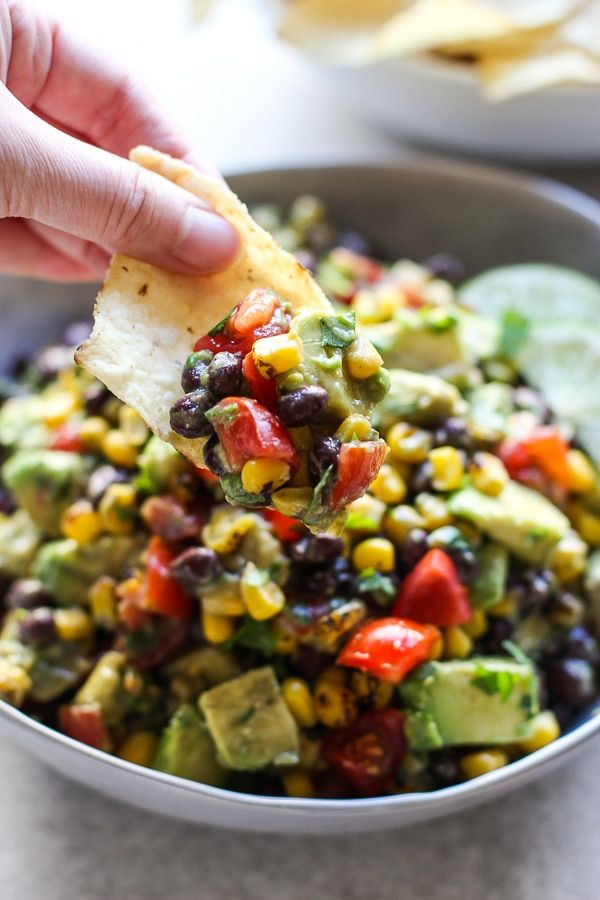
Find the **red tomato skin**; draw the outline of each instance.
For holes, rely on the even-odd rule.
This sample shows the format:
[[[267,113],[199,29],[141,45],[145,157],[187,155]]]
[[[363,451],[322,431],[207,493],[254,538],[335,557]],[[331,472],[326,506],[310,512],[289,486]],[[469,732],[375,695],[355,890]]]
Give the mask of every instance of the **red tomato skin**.
[[[388,452],[387,446],[383,440],[341,444],[338,460],[337,475],[331,494],[331,505],[334,510],[344,506],[363,495],[376,476]]]
[[[285,515],[277,510],[267,508],[263,510],[263,517],[270,523],[277,538],[283,543],[292,543],[298,540],[304,530],[302,525],[297,520]]]
[[[190,619],[194,606],[193,601],[183,590],[176,580],[171,576],[170,565],[176,554],[166,542],[158,536],[153,536],[149,541],[147,556],[147,570],[145,588],[142,601],[143,608],[157,614],[169,616],[180,619]]]
[[[84,453],[84,448],[80,435],[80,428],[78,424],[67,422],[55,430],[51,438],[49,445],[49,449],[75,453]]]
[[[215,485],[219,482],[219,477],[210,470],[206,468],[193,465],[193,467],[196,473],[208,486]]]
[[[287,430],[276,416],[264,406],[253,399],[241,397],[228,397],[220,401],[211,412],[211,419],[226,456],[228,464],[232,471],[239,472],[247,460],[258,458],[266,458],[280,460],[289,464],[293,471],[298,467],[298,456]],[[225,411],[229,406],[236,411],[219,416],[219,411]]]
[[[393,615],[410,618],[418,622],[429,623],[443,628],[464,623],[471,619],[472,611],[466,590],[461,583],[455,564],[445,552],[438,548],[434,548],[427,553],[402,582],[392,610]]]
[[[504,464],[512,478],[526,484],[531,482],[530,471],[536,468],[558,486],[568,491],[570,483],[570,477],[567,459],[569,446],[555,426],[539,426],[528,437],[520,440],[509,438],[498,447],[497,454]]]
[[[441,635],[436,627],[403,618],[390,616],[371,621],[359,627],[349,640],[337,658],[337,664],[365,671],[381,680],[396,683],[400,682],[409,671],[427,660],[432,647]]]
[[[215,353],[222,351],[248,353],[256,340],[288,331],[291,317],[283,314],[272,321],[281,306],[281,300],[275,293],[264,289],[257,289],[252,292],[232,310],[228,321],[222,330],[213,335],[207,334],[198,339],[193,347],[196,352],[206,348]]]
[[[108,751],[111,749],[111,740],[103,720],[99,704],[92,703],[59,707],[58,724],[61,731],[72,738],[97,749]]]
[[[265,378],[260,374],[256,366],[252,353],[247,353],[244,359],[242,367],[242,373],[248,384],[249,390],[252,398],[270,410],[274,411],[278,400],[276,379]]]
[[[322,753],[333,769],[355,788],[358,793],[364,796],[373,796],[385,790],[402,762],[406,751],[406,742],[404,734],[404,717],[401,711],[391,708],[368,711],[348,727],[334,730],[327,733],[322,743]]]

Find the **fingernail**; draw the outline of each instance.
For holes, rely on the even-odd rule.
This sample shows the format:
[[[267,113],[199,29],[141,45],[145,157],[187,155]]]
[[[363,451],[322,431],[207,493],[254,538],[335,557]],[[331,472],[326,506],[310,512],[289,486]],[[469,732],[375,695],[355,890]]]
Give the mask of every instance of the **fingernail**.
[[[182,241],[173,250],[175,258],[181,263],[201,274],[217,272],[227,268],[237,257],[241,248],[240,237],[234,228],[224,219],[215,213],[188,206],[185,213]]]

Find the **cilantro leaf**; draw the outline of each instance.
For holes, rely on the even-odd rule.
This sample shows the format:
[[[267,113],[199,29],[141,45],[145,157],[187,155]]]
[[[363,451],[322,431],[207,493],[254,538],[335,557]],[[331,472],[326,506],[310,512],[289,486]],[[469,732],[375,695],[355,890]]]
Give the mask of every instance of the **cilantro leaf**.
[[[503,640],[502,645],[503,649],[518,663],[525,665],[531,665],[531,661],[522,649],[512,641],[508,640]]]
[[[329,347],[341,349],[347,348],[356,338],[355,321],[355,312],[347,312],[332,316],[325,316],[321,318],[322,343],[323,347]]]
[[[345,528],[349,530],[362,530],[375,531],[378,529],[378,525],[375,520],[361,512],[350,512],[347,517],[345,525]]]
[[[521,313],[517,310],[513,309],[509,309],[504,312],[501,321],[501,330],[499,342],[499,352],[502,357],[514,358],[519,353],[528,338],[531,326],[530,321]]]
[[[489,695],[498,694],[500,695],[502,702],[506,702],[510,696],[514,687],[520,680],[520,673],[512,673],[505,670],[491,670],[487,668],[481,663],[477,661],[476,668],[476,674],[471,683]]]
[[[225,328],[231,317],[231,312],[230,312],[208,332],[209,336],[213,337],[220,333]]]
[[[362,570],[359,576],[358,591],[361,594],[370,594],[378,605],[384,607],[389,606],[396,593],[396,588],[392,579],[389,575],[385,575],[372,568]]]
[[[237,645],[260,651],[266,657],[273,655],[277,641],[277,638],[270,622],[255,620],[247,616],[242,625],[231,637],[227,643],[227,648],[231,649]]]

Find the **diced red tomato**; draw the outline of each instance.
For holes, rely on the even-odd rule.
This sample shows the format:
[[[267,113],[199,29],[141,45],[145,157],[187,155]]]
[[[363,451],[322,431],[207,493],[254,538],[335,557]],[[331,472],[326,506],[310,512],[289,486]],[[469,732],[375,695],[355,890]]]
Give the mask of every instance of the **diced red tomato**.
[[[368,796],[380,793],[390,784],[404,757],[406,749],[406,742],[404,734],[404,716],[399,710],[391,708],[379,710],[372,710],[365,713],[348,727],[330,731],[324,738],[322,747],[323,755],[335,771],[345,779],[361,794]]]
[[[259,372],[256,366],[252,353],[247,353],[244,359],[242,367],[242,373],[248,384],[251,397],[273,412],[277,403],[277,389],[275,379],[267,378],[263,377]]]
[[[214,353],[222,351],[248,353],[257,339],[289,331],[290,317],[281,311],[281,300],[274,292],[263,289],[256,289],[249,294],[232,312],[226,324],[215,334],[208,334],[200,338],[194,346],[194,350],[210,349]]]
[[[438,629],[432,625],[425,625],[409,619],[394,617],[384,617],[364,624],[355,632],[337,658],[338,664],[362,670],[384,681],[399,683],[410,670],[429,659],[430,650],[440,636]]]
[[[84,450],[80,435],[80,427],[78,423],[68,422],[62,425],[54,431],[49,444],[49,449],[77,453],[82,453]]]
[[[151,496],[145,500],[140,510],[142,519],[150,531],[167,541],[178,541],[197,537],[204,523],[204,517],[198,510],[188,511],[184,505],[172,495],[162,495],[160,496]]]
[[[428,552],[402,582],[392,611],[393,615],[405,616],[418,622],[429,623],[443,628],[461,624],[471,619],[472,611],[466,590],[462,584],[454,562],[442,549],[434,548]]]
[[[269,521],[277,538],[284,543],[292,543],[299,539],[304,527],[297,520],[285,515],[277,510],[265,508],[263,511],[264,518]]]
[[[384,268],[375,260],[344,247],[336,247],[331,252],[331,260],[346,274],[350,277],[359,279],[361,282],[373,283],[377,282],[381,276]]]
[[[96,703],[61,706],[58,715],[58,724],[61,731],[70,737],[83,743],[101,750],[109,751],[111,747],[111,740],[103,720],[100,705]]]
[[[155,632],[154,641],[149,648],[139,655],[129,655],[138,670],[144,670],[162,665],[174,656],[179,650],[188,636],[188,624],[180,619],[173,619],[163,618]]]
[[[187,619],[191,617],[193,610],[193,601],[183,590],[179,584],[171,575],[170,566],[177,554],[163,539],[157,536],[153,536],[149,543],[147,555],[147,571],[145,587],[142,603],[143,608],[157,614],[169,616],[180,619]]]
[[[553,482],[561,488],[568,489],[570,484],[570,478],[567,457],[569,446],[555,426],[541,426],[533,431],[531,435],[520,440],[509,438],[500,445],[497,452],[512,478],[528,484],[530,477],[524,478],[524,471],[534,468],[538,469]]]
[[[294,471],[298,465],[298,456],[287,430],[276,416],[265,407],[253,399],[241,397],[228,397],[220,401],[211,412],[211,419],[223,448],[228,464],[232,471],[239,472],[247,460],[258,458],[276,459],[288,463]]]
[[[378,441],[367,441],[360,443],[346,443],[341,445],[338,461],[336,480],[333,486],[331,497],[331,504],[333,509],[339,508],[362,496],[376,476],[389,450],[383,440]]]

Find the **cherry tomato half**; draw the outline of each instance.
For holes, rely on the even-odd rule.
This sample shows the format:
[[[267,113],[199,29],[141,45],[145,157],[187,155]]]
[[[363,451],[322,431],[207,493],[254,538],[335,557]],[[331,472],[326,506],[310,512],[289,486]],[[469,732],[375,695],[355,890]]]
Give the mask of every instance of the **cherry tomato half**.
[[[243,361],[242,370],[243,375],[248,385],[251,397],[271,411],[275,409],[277,402],[277,389],[275,379],[263,377],[259,372],[256,366],[252,353],[247,353]]]
[[[170,570],[170,565],[176,554],[163,539],[154,535],[149,542],[147,557],[147,571],[145,589],[142,601],[143,608],[151,612],[180,619],[187,619],[191,617],[194,606],[193,601],[183,590],[179,584],[172,576]]]
[[[359,443],[346,443],[341,445],[338,461],[336,478],[331,495],[331,505],[333,509],[342,507],[363,495],[376,476],[388,452],[387,446],[383,440],[376,441],[366,441]]]
[[[64,706],[60,707],[58,715],[58,725],[60,730],[67,735],[83,743],[101,750],[110,750],[111,746],[110,738],[104,722],[99,704],[92,703],[76,705]]]
[[[275,459],[288,463],[294,471],[298,465],[298,456],[287,430],[275,415],[255,400],[242,397],[229,397],[221,400],[211,411],[211,418],[231,470],[239,473],[247,460],[259,458]]]
[[[405,754],[406,744],[404,733],[404,716],[399,710],[388,708],[387,709],[368,711],[348,727],[331,731],[325,736],[322,747],[323,755],[335,771],[341,775],[361,794],[371,796],[382,792],[391,781],[402,761]]]
[[[461,583],[459,575],[453,560],[439,548],[434,548],[427,553],[401,583],[395,603],[392,610],[393,615],[408,617],[422,623],[430,623],[439,627],[448,627],[469,621],[473,615],[466,590]]]
[[[431,625],[424,625],[409,619],[393,617],[386,617],[371,621],[361,626],[352,636],[337,658],[338,664],[365,671],[381,680],[396,683],[400,682],[409,671],[427,660],[432,647],[440,637],[438,629]]]

